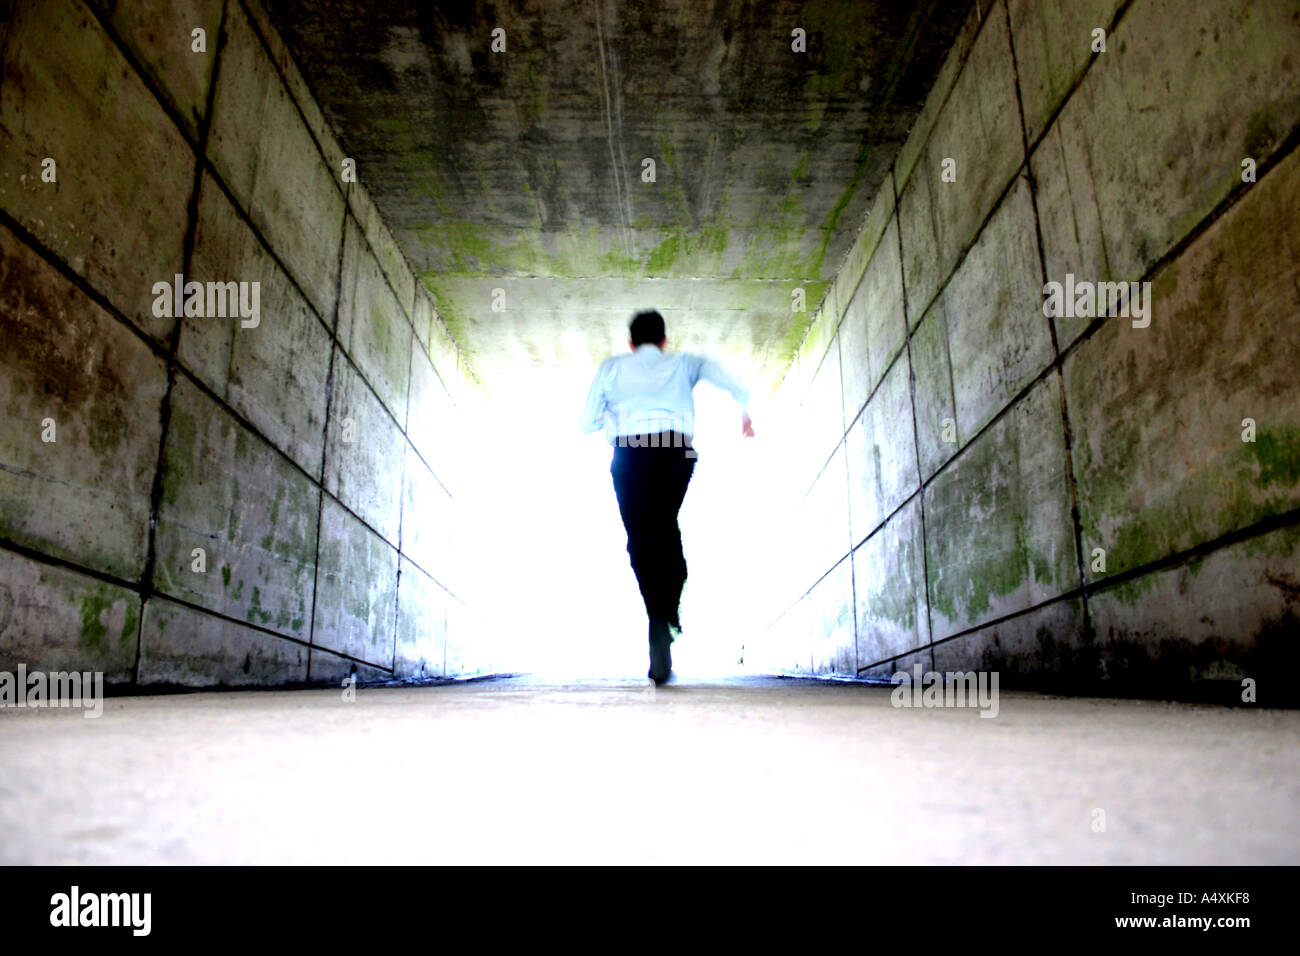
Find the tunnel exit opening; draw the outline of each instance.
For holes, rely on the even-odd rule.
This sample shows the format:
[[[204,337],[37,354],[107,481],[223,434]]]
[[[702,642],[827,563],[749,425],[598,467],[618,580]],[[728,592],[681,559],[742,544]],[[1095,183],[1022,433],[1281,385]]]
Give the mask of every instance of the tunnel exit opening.
[[[482,609],[484,633],[494,635],[493,671],[542,675],[558,679],[645,678],[648,623],[629,560],[610,473],[611,447],[600,434],[582,434],[576,426],[592,368],[523,369],[491,387],[480,420],[467,425],[482,434],[466,516],[475,588],[466,598]],[[675,673],[694,676],[725,676],[741,672],[746,641],[763,624],[750,565],[759,555],[760,538],[756,453],[742,444],[733,401],[723,393],[703,387],[696,392],[697,467],[679,517],[689,573],[682,601],[683,632],[674,646]]]

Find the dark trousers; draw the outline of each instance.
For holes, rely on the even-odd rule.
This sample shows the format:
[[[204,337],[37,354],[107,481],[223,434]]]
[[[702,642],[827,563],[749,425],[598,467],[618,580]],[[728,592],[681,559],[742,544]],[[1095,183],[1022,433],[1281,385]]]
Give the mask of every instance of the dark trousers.
[[[695,452],[686,439],[678,433],[667,432],[650,436],[633,436],[619,441],[614,450],[611,473],[621,516],[628,538],[627,550],[649,617],[662,619],[680,628],[679,603],[687,572],[678,522],[678,514],[695,465]]]

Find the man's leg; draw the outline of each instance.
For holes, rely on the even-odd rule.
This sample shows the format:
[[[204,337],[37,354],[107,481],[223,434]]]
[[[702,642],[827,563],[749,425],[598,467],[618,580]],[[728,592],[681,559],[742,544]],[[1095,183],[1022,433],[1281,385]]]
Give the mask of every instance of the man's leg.
[[[674,449],[664,484],[662,557],[665,574],[663,615],[674,627],[680,630],[680,601],[687,575],[687,567],[680,533],[679,514],[695,465],[695,457],[687,457],[683,452],[687,449]]]
[[[671,664],[668,646],[672,639],[668,624],[680,627],[678,609],[686,572],[677,517],[694,465],[693,457],[688,458],[684,447],[616,447],[611,470],[620,511],[628,538],[627,549],[649,619],[651,654],[650,676],[658,682],[667,679]]]
[[[679,627],[679,604],[687,573],[677,517],[694,468],[694,459],[686,457],[682,448],[617,448],[611,470],[623,523],[628,535],[627,549],[649,617],[663,619]]]
[[[655,546],[653,524],[655,489],[656,483],[650,469],[654,463],[647,458],[645,450],[620,446],[616,448],[611,472],[621,517],[627,536],[627,550],[648,615],[655,605]]]

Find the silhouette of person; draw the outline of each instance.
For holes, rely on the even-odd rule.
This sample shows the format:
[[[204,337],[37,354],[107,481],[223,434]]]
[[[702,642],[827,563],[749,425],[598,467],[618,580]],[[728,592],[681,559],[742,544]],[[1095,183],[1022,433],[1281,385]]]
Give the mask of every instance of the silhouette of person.
[[[689,352],[666,352],[667,340],[663,316],[655,310],[636,313],[630,324],[630,353],[609,357],[600,365],[590,389],[580,424],[586,433],[603,429],[614,450],[610,468],[621,517],[628,537],[627,549],[649,620],[650,669],[648,675],[657,685],[667,681],[671,672],[670,644],[681,629],[679,606],[687,571],[677,517],[698,457],[691,443],[694,425],[693,389],[699,381],[707,381],[729,392],[742,408],[742,433],[749,438],[754,434],[748,411],[748,389],[711,358]]]

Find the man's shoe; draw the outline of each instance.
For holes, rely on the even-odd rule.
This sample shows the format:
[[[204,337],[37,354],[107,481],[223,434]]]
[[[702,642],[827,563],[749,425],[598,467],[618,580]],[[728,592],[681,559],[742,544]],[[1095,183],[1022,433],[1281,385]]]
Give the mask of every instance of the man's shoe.
[[[667,621],[651,619],[649,633],[650,655],[650,669],[647,676],[657,684],[662,684],[669,679],[672,665],[670,648],[672,637]]]

